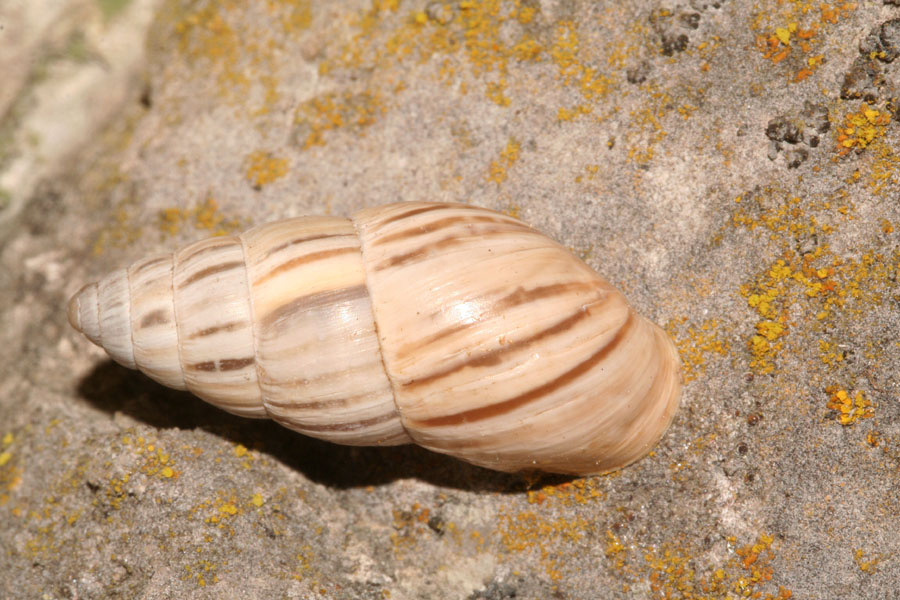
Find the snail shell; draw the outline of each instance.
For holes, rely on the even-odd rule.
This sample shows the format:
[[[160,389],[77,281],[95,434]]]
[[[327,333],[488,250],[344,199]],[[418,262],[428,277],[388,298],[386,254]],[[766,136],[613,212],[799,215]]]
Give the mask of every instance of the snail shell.
[[[540,470],[581,475],[612,471],[643,457],[657,442],[672,420],[680,398],[680,364],[673,344],[662,329],[634,312],[620,292],[561,246],[513,217],[469,205],[413,202],[392,204],[358,211],[351,218],[321,217],[294,218],[256,227],[239,236],[217,237],[193,243],[173,253],[141,260],[81,289],[69,302],[68,321],[123,366],[139,369],[164,386],[187,390],[228,412],[248,417],[266,417],[303,434],[343,444],[388,445],[411,443],[498,471]]]

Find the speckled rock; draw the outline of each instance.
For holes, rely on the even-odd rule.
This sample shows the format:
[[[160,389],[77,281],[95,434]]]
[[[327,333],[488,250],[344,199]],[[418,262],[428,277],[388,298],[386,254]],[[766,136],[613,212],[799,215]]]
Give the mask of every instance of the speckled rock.
[[[0,96],[0,492],[0,597],[87,598],[743,598],[890,599],[900,580],[900,358],[900,165],[895,30],[900,8],[883,2],[817,4],[686,0],[671,3],[503,0],[453,1],[166,0],[98,3],[72,0],[36,16],[18,2],[0,7],[0,68],[7,79]],[[683,356],[684,400],[673,425],[653,454],[617,474],[580,479],[499,474],[413,447],[347,448],[307,439],[269,422],[235,418],[116,365],[66,325],[65,302],[83,283],[134,259],[202,237],[297,214],[345,214],[367,205],[400,200],[466,201],[514,214],[566,244],[625,291],[636,308],[667,328]]]

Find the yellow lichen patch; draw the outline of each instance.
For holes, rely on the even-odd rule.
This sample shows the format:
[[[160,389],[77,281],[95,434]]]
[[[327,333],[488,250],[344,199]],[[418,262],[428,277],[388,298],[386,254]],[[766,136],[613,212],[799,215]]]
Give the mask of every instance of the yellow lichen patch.
[[[587,41],[583,40],[574,21],[567,19],[542,23],[539,5],[519,0],[452,1],[430,2],[424,10],[413,10],[404,16],[397,8],[389,10],[378,2],[354,19],[358,33],[337,52],[332,51],[320,64],[320,74],[331,74],[338,70],[379,72],[377,80],[386,82],[380,89],[386,98],[391,92],[387,83],[410,76],[400,69],[409,69],[411,60],[421,65],[430,63],[438,65],[437,78],[463,95],[467,94],[472,77],[480,85],[487,100],[500,106],[509,106],[518,94],[534,94],[534,86],[518,82],[530,79],[521,66],[550,58],[557,69],[560,85],[578,90],[582,101],[559,108],[557,113],[561,121],[592,113],[596,99],[607,95],[615,83],[615,77],[596,66],[604,63],[621,68],[627,55],[638,50],[640,43],[627,50],[619,40],[602,46],[592,37]],[[641,32],[632,32],[637,40]]]
[[[819,340],[819,356],[822,363],[831,367],[836,367],[840,365],[844,359],[844,353],[838,347],[836,343],[825,340]],[[824,319],[828,317],[827,312],[823,311],[817,314],[817,319]]]
[[[281,23],[282,29],[285,33],[292,34],[296,34],[309,28],[312,23],[312,0],[266,0],[267,9],[270,15],[274,16]]]
[[[132,203],[130,199],[114,211],[112,218],[112,222],[101,230],[93,246],[94,255],[100,255],[109,247],[123,247],[131,244],[141,237],[142,232],[140,227],[136,225],[132,213]]]
[[[754,285],[742,287],[741,292],[746,298],[748,306],[756,312],[761,319],[755,324],[755,333],[747,340],[752,357],[750,367],[761,373],[771,373],[774,369],[773,358],[784,348],[781,338],[787,334],[787,314],[786,307],[791,298],[786,292],[785,288],[790,285],[792,272],[791,267],[782,259],[778,259],[763,276],[759,277]]]
[[[159,226],[160,230],[173,236],[178,234],[184,227],[190,225],[195,230],[205,230],[216,236],[229,234],[246,226],[246,224],[235,218],[228,218],[219,208],[218,203],[213,197],[209,197],[189,208],[174,207],[161,210],[158,215]]]
[[[519,159],[520,145],[516,140],[510,139],[497,160],[492,161],[489,170],[487,177],[487,181],[492,181],[498,184],[502,184],[507,179],[507,170]]]
[[[549,53],[558,70],[559,76],[565,86],[576,86],[587,103],[603,97],[608,93],[612,81],[609,77],[598,72],[595,67],[589,66],[580,58],[580,42],[576,24],[572,21],[561,21],[556,24],[553,43]],[[581,105],[574,114],[586,114],[592,111],[588,105]]]
[[[620,539],[609,530],[607,530],[607,545],[604,553],[607,559],[615,569],[621,571],[625,569],[626,561],[628,556],[627,549],[622,543]]]
[[[776,9],[769,5],[755,14],[751,27],[756,34],[756,47],[763,57],[774,65],[784,62],[790,69],[788,77],[789,82],[800,82],[811,76],[824,61],[824,55],[815,53],[822,45],[822,33],[831,29],[841,18],[845,18],[857,8],[856,2],[845,2],[833,6],[826,3],[820,3],[815,11],[813,2],[779,2]]]
[[[683,318],[670,320],[666,325],[666,330],[675,343],[682,361],[683,374],[685,384],[703,375],[705,371],[708,357],[714,354],[724,358],[730,351],[730,344],[721,337],[721,327],[716,319],[710,319],[703,322],[698,326],[685,326],[688,318]]]
[[[415,551],[419,541],[429,527],[445,532],[449,531],[455,532],[456,528],[454,524],[432,519],[431,509],[414,502],[408,509],[396,509],[392,510],[394,531],[390,534],[393,550],[398,557]]]
[[[859,420],[873,417],[875,407],[865,396],[863,392],[858,390],[852,395],[844,389],[837,386],[831,386],[826,388],[826,392],[830,394],[827,404],[827,408],[837,411],[838,415],[837,419],[840,424],[846,426],[856,424]]]
[[[875,158],[867,161],[861,165],[861,169],[865,170],[867,188],[874,194],[884,197],[893,197],[896,187],[900,182],[900,152],[891,145],[886,138],[876,138],[874,142],[868,147],[868,151],[875,155]],[[883,233],[891,233],[894,229],[888,222],[889,231],[882,229]],[[863,175],[856,171],[860,175],[857,179]]]
[[[541,563],[547,575],[552,581],[557,582],[563,579],[566,563],[560,550],[561,546],[571,544],[583,538],[590,525],[581,517],[567,518],[548,518],[539,512],[524,511],[513,514],[503,513],[499,515],[498,529],[502,546],[507,553],[537,552]]]
[[[806,340],[824,327],[834,325],[840,318],[863,315],[869,307],[878,305],[900,269],[900,252],[891,258],[866,250],[857,258],[835,256],[828,243],[828,237],[835,232],[835,223],[854,218],[852,206],[838,193],[835,199],[804,200],[797,197],[781,198],[768,189],[755,197],[738,202],[731,222],[736,226],[753,231],[758,229],[768,233],[768,240],[781,252],[778,257],[762,268],[753,281],[742,285],[739,290],[757,319],[747,340],[753,370],[762,373],[773,373],[777,356],[786,349],[794,331],[800,331]],[[814,341],[797,340],[793,350],[804,352],[810,348],[817,349],[823,362],[833,367],[839,360],[833,340],[814,337]]]
[[[9,502],[11,493],[21,484],[23,469],[18,464],[17,456],[14,452],[12,448],[15,438],[13,433],[7,432],[0,442],[0,448],[2,448],[2,452],[0,452],[0,506],[3,506]]]
[[[234,494],[218,495],[214,501],[206,503],[201,507],[197,507],[208,515],[202,519],[204,523],[215,525],[220,529],[228,529],[228,533],[234,533],[227,524],[227,521],[243,513],[240,503]]]
[[[179,51],[187,60],[198,78],[209,78],[216,82],[220,96],[233,105],[247,108],[251,115],[265,114],[280,101],[278,72],[282,63],[290,53],[278,51],[282,39],[291,39],[311,25],[313,17],[311,0],[266,0],[264,10],[255,12],[252,18],[246,18],[247,4],[236,0],[223,0],[204,4],[195,10],[183,11],[176,7],[163,13],[174,15],[173,29],[177,37]]]
[[[317,586],[316,579],[320,577],[320,572],[314,567],[317,561],[311,545],[306,544],[302,547],[296,555],[295,559],[297,563],[291,574],[291,578],[297,581],[309,580],[313,581],[314,587]],[[319,591],[324,594],[324,590]]]
[[[861,549],[853,549],[853,559],[860,571],[867,574],[874,574],[877,570],[877,565],[881,560],[882,556],[866,556],[866,553]]]
[[[305,149],[317,145],[324,145],[325,141],[324,134],[329,131],[351,126],[360,134],[380,116],[384,114],[386,110],[381,94],[374,92],[363,92],[356,94],[347,92],[343,94],[329,93],[320,95],[300,105],[296,111],[294,119],[297,126],[297,140]]]
[[[786,27],[777,27],[775,30],[775,35],[780,42],[786,46],[790,45],[791,34],[797,32],[797,25],[794,21]]]
[[[659,549],[650,549],[644,552],[647,569],[646,577],[655,598],[688,598],[698,600],[716,598],[751,598],[763,600],[787,600],[793,596],[790,590],[774,583],[774,568],[771,564],[774,558],[771,546],[774,538],[762,533],[755,542],[736,549],[733,556],[723,565],[706,567],[699,566],[689,551],[679,545],[666,545]]]
[[[125,436],[121,439],[123,444],[132,448],[133,452],[142,459],[138,471],[148,476],[154,476],[158,475],[165,479],[177,478],[178,473],[173,467],[173,462],[169,453],[165,452],[158,444],[147,440],[141,436],[133,439],[131,436]]]
[[[236,458],[241,459],[241,466],[245,469],[250,469],[252,466],[252,462],[255,458],[254,454],[250,451],[242,444],[237,444],[233,449],[233,453]]]
[[[638,109],[632,111],[626,124],[628,128],[624,136],[628,145],[628,158],[639,165],[649,163],[654,156],[655,148],[668,134],[662,124],[675,103],[669,92],[652,86],[648,86],[649,99]]]
[[[885,135],[886,128],[892,119],[888,111],[882,111],[872,107],[864,102],[857,111],[849,113],[844,117],[844,124],[835,131],[836,135],[837,153],[844,156],[852,150],[861,151]]]
[[[505,208],[503,212],[508,215],[516,219],[521,219],[521,207],[515,204],[510,204]]]
[[[198,560],[184,566],[185,572],[183,579],[191,580],[195,580],[199,587],[203,587],[219,582],[218,577],[216,573],[217,565],[209,560]]]
[[[585,174],[576,176],[574,181],[577,183],[581,183],[584,181],[593,181],[599,172],[600,166],[596,164],[592,164],[585,167]]]
[[[568,506],[576,504],[584,504],[605,498],[605,493],[597,488],[597,480],[593,478],[587,479],[578,479],[561,484],[544,486],[539,490],[529,490],[527,496],[528,504],[542,504],[546,502],[553,502]]]
[[[251,153],[245,158],[246,166],[245,178],[256,188],[261,188],[287,175],[288,171],[288,159],[274,156],[271,153],[259,150]]]
[[[12,444],[14,440],[14,437],[12,433],[6,433],[3,438],[0,442],[0,447],[4,448],[0,455],[0,467],[5,466],[9,462],[12,457],[11,453],[8,449]]]
[[[488,0],[479,2],[437,2],[429,4],[425,11],[414,11],[404,16],[399,15],[398,6],[377,2],[354,19],[358,32],[337,54],[325,59],[320,65],[320,73],[330,73],[336,69],[353,69],[380,70],[383,81],[389,81],[405,59],[412,59],[421,65],[433,57],[440,57],[439,81],[458,86],[461,70],[465,67],[483,82],[487,98],[500,106],[508,106],[511,100],[507,93],[510,63],[517,62],[538,61],[543,53],[543,44],[523,28],[535,19],[538,12],[536,7],[522,5],[521,1]],[[512,36],[500,36],[501,25],[506,24],[517,29]]]

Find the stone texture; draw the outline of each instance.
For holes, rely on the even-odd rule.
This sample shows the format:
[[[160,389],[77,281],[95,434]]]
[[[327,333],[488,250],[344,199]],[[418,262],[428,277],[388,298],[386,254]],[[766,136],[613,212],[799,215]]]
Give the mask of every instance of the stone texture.
[[[374,0],[315,3],[304,0],[4,3],[0,10],[0,115],[0,541],[0,597],[91,598],[253,597],[414,598],[891,598],[900,579],[900,416],[897,348],[900,337],[900,228],[895,7],[877,2],[806,5],[768,0],[651,2]],[[113,364],[65,323],[65,300],[83,284],[115,267],[202,236],[297,214],[345,214],[365,205],[420,199],[466,201],[515,214],[572,248],[623,290],[641,311],[668,328],[682,353],[686,393],[673,426],[652,455],[615,475],[582,479],[497,474],[415,448],[347,448],[306,439],[268,422],[240,420]]]

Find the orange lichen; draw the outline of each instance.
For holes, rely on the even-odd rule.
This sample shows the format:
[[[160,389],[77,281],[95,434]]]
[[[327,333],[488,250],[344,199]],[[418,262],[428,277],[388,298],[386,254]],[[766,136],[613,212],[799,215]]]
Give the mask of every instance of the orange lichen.
[[[245,177],[255,188],[260,188],[273,182],[287,175],[288,171],[288,159],[275,157],[271,153],[260,150],[250,153],[245,159],[247,164]]]
[[[209,560],[202,559],[183,566],[186,571],[182,579],[195,580],[199,587],[204,587],[208,584],[218,583],[218,577],[216,573],[217,565]]]
[[[510,139],[503,150],[502,150],[498,159],[491,162],[486,180],[492,181],[500,185],[507,179],[507,170],[519,159],[520,145],[515,139]]]
[[[551,501],[568,506],[575,504],[583,504],[604,498],[605,494],[597,486],[595,479],[577,479],[561,484],[544,486],[539,490],[529,490],[527,496],[528,504],[540,504]]]
[[[824,3],[819,4],[818,20],[812,3],[804,2],[779,2],[779,10],[773,10],[768,6],[758,12],[752,23],[752,27],[756,34],[756,47],[763,57],[774,65],[784,62],[790,68],[797,69],[789,73],[788,80],[793,83],[803,81],[812,75],[824,61],[824,55],[813,53],[821,44],[821,34],[831,29],[840,19],[844,18],[856,9],[856,3],[847,2],[834,6]],[[790,56],[794,59],[786,61]]]
[[[623,544],[620,539],[609,530],[607,530],[607,545],[604,553],[607,559],[613,566],[616,570],[624,570],[627,557],[627,549]]]
[[[216,236],[226,235],[247,225],[238,219],[228,218],[220,211],[217,200],[209,196],[206,199],[197,203],[192,207],[186,208],[176,207],[160,210],[158,217],[160,230],[174,236],[180,232],[182,228],[190,223],[195,230],[205,230]]]
[[[575,177],[575,183],[581,183],[586,180],[587,181],[593,181],[598,174],[600,170],[600,166],[596,164],[592,164],[585,167],[585,175],[579,175]]]
[[[722,339],[720,325],[716,319],[710,319],[703,322],[698,326],[685,326],[687,317],[670,320],[666,325],[666,330],[675,343],[681,357],[684,382],[687,383],[705,374],[707,360],[710,355],[714,354],[724,357],[730,353],[730,346],[727,341]]]
[[[304,148],[325,144],[324,132],[352,126],[361,136],[367,127],[374,123],[376,119],[387,111],[380,93],[374,92],[363,92],[355,94],[346,91],[344,94],[329,93],[320,95],[300,105],[295,114],[295,122],[299,133],[298,140]]]
[[[751,355],[751,367],[759,373],[773,373],[776,357],[785,350],[794,330],[799,326],[807,336],[822,325],[833,324],[838,317],[860,315],[866,307],[880,304],[886,289],[900,268],[900,252],[891,257],[864,250],[859,258],[846,258],[835,255],[826,241],[834,231],[834,225],[819,222],[823,220],[832,222],[853,219],[853,209],[840,194],[835,195],[840,202],[830,199],[811,201],[792,196],[787,199],[772,198],[769,190],[760,195],[737,203],[732,222],[736,226],[753,230],[760,228],[769,232],[768,238],[779,251],[778,257],[764,266],[752,282],[742,285],[739,291],[757,318],[747,342]],[[834,367],[840,360],[831,340],[819,338],[812,346],[818,348],[821,361]],[[796,240],[818,240],[799,252]]]
[[[648,85],[649,98],[640,108],[630,112],[629,130],[624,134],[629,143],[628,158],[638,164],[646,164],[654,157],[654,149],[668,134],[662,125],[673,104],[673,99],[669,92]]]
[[[580,41],[576,24],[572,21],[561,21],[556,24],[553,44],[549,53],[558,70],[558,74],[565,86],[576,86],[585,100],[590,102],[607,95],[611,82],[610,78],[598,72],[596,68],[587,65],[580,57]],[[581,109],[580,113],[591,112],[586,109]]]
[[[748,344],[752,357],[750,367],[761,373],[771,373],[774,369],[773,358],[784,348],[781,338],[788,334],[787,320],[785,287],[792,281],[792,268],[782,259],[777,259],[763,276],[759,277],[754,286],[744,286],[740,292],[746,297],[748,306],[762,318],[755,325],[755,333],[749,337]]]
[[[837,411],[838,415],[837,419],[840,424],[846,426],[856,424],[859,420],[873,417],[875,406],[867,399],[862,391],[858,390],[852,396],[844,389],[837,386],[829,386],[826,391],[830,396],[826,405],[829,409]]]
[[[123,247],[133,243],[142,236],[142,229],[135,223],[134,208],[132,199],[128,198],[113,212],[111,222],[99,232],[92,249],[95,255],[100,255],[109,247]]]
[[[844,125],[836,130],[837,153],[844,156],[852,150],[861,151],[870,145],[876,140],[884,136],[887,126],[891,120],[890,113],[873,108],[864,102],[857,111],[849,113],[844,117]]]
[[[394,530],[390,535],[394,553],[399,556],[414,550],[419,540],[426,531],[432,511],[427,507],[422,506],[418,503],[414,503],[409,509],[402,510],[396,509],[392,511],[393,517],[393,526]],[[449,525],[444,523],[443,528]]]
[[[853,552],[853,557],[854,561],[861,572],[872,575],[877,571],[877,565],[881,560],[882,556],[868,557],[865,556],[866,553],[861,549],[855,549]]]
[[[749,598],[764,600],[786,600],[792,597],[792,592],[783,586],[774,584],[774,568],[771,564],[774,558],[771,546],[774,538],[762,533],[755,542],[738,548],[734,551],[735,556],[722,566],[700,568],[689,552],[677,545],[667,545],[660,549],[650,549],[644,552],[644,558],[648,566],[650,588],[654,598],[664,599],[677,598],[697,600],[732,597]],[[734,538],[730,538],[729,542],[734,543]]]
[[[150,477],[158,475],[165,479],[178,478],[178,472],[173,469],[174,464],[169,453],[164,451],[158,444],[147,440],[141,436],[133,438],[129,435],[124,435],[121,440],[124,445],[132,448],[133,452],[142,459],[141,463],[136,470],[145,475]]]
[[[499,517],[499,531],[502,547],[509,553],[538,552],[540,562],[551,581],[557,582],[562,580],[566,563],[561,557],[558,549],[561,544],[576,542],[584,537],[588,524],[584,519],[577,517],[571,519],[561,518],[548,518],[537,512],[525,511],[514,514],[501,513]]]
[[[216,82],[220,97],[237,107],[245,107],[251,115],[266,115],[280,99],[279,89],[281,84],[278,74],[281,63],[289,53],[277,51],[282,39],[290,39],[312,24],[312,3],[308,0],[266,0],[264,12],[252,19],[242,18],[246,5],[238,0],[223,0],[204,4],[196,9],[185,12],[173,10],[175,17],[173,28],[178,40],[179,52],[186,58],[198,77],[209,78]]]
[[[9,502],[12,493],[19,487],[22,481],[23,468],[18,463],[18,457],[13,449],[14,443],[16,438],[12,432],[6,432],[0,442],[0,474],[0,506],[3,506]]]

